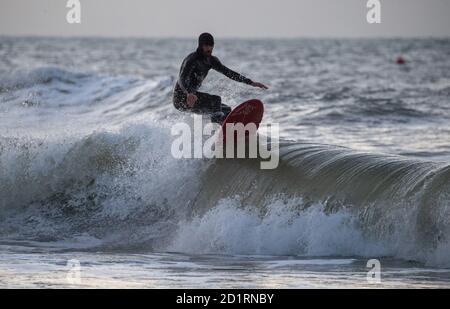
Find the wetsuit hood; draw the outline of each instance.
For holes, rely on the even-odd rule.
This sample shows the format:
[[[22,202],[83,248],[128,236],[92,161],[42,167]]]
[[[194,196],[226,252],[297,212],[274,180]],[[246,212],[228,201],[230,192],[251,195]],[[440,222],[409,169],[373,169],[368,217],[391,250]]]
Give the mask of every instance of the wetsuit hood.
[[[214,45],[214,37],[209,33],[203,33],[199,36],[198,41],[198,47],[200,47],[203,45],[215,46]]]
[[[203,58],[207,58],[207,56],[203,54],[202,46],[205,45],[214,46],[214,40],[213,36],[209,33],[203,33],[199,36],[198,41],[198,46],[196,51],[199,56]]]

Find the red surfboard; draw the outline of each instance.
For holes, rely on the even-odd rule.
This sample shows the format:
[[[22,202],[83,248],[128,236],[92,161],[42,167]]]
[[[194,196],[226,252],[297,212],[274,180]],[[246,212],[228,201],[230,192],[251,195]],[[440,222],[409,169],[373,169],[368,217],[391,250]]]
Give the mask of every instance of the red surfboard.
[[[256,99],[252,99],[244,102],[239,105],[231,111],[225,119],[222,124],[222,135],[224,142],[226,138],[226,124],[233,124],[242,123],[244,126],[250,123],[254,123],[257,129],[262,120],[264,111],[264,105],[260,100]]]

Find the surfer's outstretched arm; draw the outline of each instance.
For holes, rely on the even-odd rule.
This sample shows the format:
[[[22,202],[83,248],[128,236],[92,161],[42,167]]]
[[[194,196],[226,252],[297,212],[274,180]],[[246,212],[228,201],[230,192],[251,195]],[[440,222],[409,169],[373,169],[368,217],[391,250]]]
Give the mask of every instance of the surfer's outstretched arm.
[[[235,81],[241,82],[250,85],[254,82],[252,80],[230,69],[221,63],[219,59],[216,57],[212,57],[211,61],[213,69],[223,74],[229,78]]]
[[[254,82],[250,79],[230,69],[221,63],[219,59],[216,57],[212,57],[212,68],[217,71],[223,74],[229,78],[235,81],[244,83],[252,86],[261,88],[266,89],[268,89],[268,87],[260,83],[256,82]]]

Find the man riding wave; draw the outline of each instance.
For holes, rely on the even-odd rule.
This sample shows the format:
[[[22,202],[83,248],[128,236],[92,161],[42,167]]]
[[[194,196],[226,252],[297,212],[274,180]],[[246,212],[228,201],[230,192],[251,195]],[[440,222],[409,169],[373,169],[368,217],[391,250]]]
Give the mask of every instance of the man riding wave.
[[[233,80],[264,89],[268,89],[268,87],[261,83],[255,82],[248,78],[224,66],[217,57],[211,55],[214,47],[214,39],[212,35],[208,33],[204,33],[199,36],[197,50],[186,57],[181,66],[178,80],[175,86],[173,94],[173,104],[178,110],[211,115],[211,121],[221,123],[231,111],[232,108],[222,103],[220,96],[206,93],[198,91],[211,68],[223,74]]]

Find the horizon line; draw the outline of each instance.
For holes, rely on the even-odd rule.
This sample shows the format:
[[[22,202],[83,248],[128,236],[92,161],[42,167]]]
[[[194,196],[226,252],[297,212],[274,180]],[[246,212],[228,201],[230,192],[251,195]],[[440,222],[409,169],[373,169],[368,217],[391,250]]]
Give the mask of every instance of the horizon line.
[[[251,36],[247,37],[243,36],[215,36],[216,39],[222,39],[227,40],[231,39],[238,40],[285,40],[308,39],[337,39],[362,40],[366,39],[370,40],[385,39],[450,39],[450,35],[418,35],[416,36],[412,35],[394,36],[390,35],[370,36],[288,36],[284,37],[280,36],[269,36],[265,37],[255,36]],[[186,36],[132,36],[134,35],[127,36],[91,35],[53,35],[31,34],[0,34],[0,38],[39,38],[62,39],[140,39],[162,39],[191,40],[195,40],[199,39],[195,36],[190,37]]]

